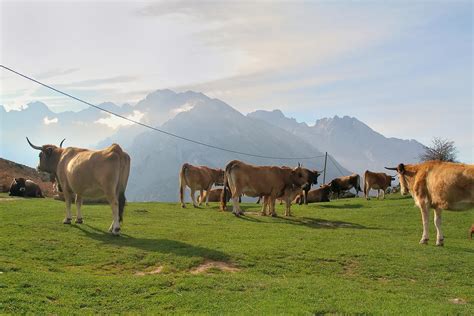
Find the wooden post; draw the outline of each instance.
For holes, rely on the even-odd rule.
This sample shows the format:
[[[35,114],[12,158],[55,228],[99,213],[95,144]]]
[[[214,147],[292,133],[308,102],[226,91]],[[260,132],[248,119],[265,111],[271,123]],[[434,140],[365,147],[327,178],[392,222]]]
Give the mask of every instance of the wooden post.
[[[326,175],[327,159],[327,151],[325,154],[324,169],[323,180],[323,184],[326,184],[325,179],[326,181]]]

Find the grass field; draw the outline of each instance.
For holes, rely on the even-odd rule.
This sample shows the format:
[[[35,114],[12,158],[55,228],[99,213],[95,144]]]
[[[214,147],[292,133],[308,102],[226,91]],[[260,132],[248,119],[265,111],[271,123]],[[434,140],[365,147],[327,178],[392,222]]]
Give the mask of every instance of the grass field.
[[[0,195],[0,313],[38,313],[45,314],[98,313],[211,313],[267,314],[284,313],[298,314],[343,313],[443,315],[448,314],[474,314],[474,241],[467,239],[468,229],[474,221],[474,210],[463,212],[443,212],[445,247],[434,247],[435,235],[431,218],[431,240],[428,246],[419,245],[421,226],[419,211],[410,198],[390,195],[386,201],[354,199],[304,206],[293,206],[293,217],[262,217],[255,214],[237,218],[229,213],[217,212],[217,203],[203,209],[180,209],[177,203],[128,203],[121,238],[106,233],[111,221],[111,211],[107,205],[87,205],[83,207],[84,225],[63,225],[64,203],[48,199],[10,199],[5,195]],[[206,270],[201,265],[205,263],[212,266],[212,261],[223,262],[231,272],[216,267]],[[244,210],[258,211],[258,205],[246,204]],[[278,214],[284,214],[279,205]]]

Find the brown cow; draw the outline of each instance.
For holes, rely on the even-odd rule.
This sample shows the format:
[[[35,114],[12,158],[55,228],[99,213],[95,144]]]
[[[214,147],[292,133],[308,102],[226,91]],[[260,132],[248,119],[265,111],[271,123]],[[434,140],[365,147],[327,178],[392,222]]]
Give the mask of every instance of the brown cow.
[[[220,201],[220,197],[222,193],[222,188],[216,188],[218,189],[213,189],[209,191],[208,196],[209,194],[208,201],[211,202],[218,202]],[[207,198],[207,194],[208,193],[204,192],[204,196],[203,198],[200,194],[199,197],[198,195],[197,202],[200,203],[205,199]],[[229,202],[230,198],[230,194],[227,198],[227,202]]]
[[[377,190],[377,198],[379,198],[381,191],[383,200],[385,196],[385,190],[391,186],[391,181],[395,180],[395,177],[384,173],[377,173],[366,170],[364,174],[364,195],[367,200],[370,200],[368,195],[371,189]]]
[[[444,237],[441,228],[441,213],[443,209],[458,210],[466,209],[474,206],[474,165],[436,161],[428,161],[420,164],[411,164],[405,165],[401,163],[395,168],[386,168],[389,170],[397,170],[401,187],[401,194],[405,195],[409,193],[413,196],[415,203],[420,209],[422,217],[423,229],[423,233],[419,244],[427,244],[429,239],[429,209],[434,208],[434,221],[437,232],[437,237],[436,246],[444,246]]]
[[[331,188],[332,192],[334,192],[337,196],[339,198],[341,192],[350,190],[350,189],[354,188],[356,191],[356,195],[358,195],[359,191],[363,191],[360,187],[360,177],[359,175],[354,173],[354,174],[333,179],[329,184]]]
[[[19,177],[21,178],[14,178],[12,182],[10,187],[9,194],[11,196],[31,197],[40,198],[44,198],[41,189],[38,184],[37,184],[31,180],[27,180],[24,178]]]
[[[198,190],[200,191],[200,196],[203,196],[203,191],[206,191],[207,195],[206,202],[206,207],[208,204],[209,192],[214,184],[218,185],[222,185],[223,181],[224,173],[222,169],[214,169],[204,166],[194,166],[187,163],[182,165],[179,178],[180,182],[180,192],[179,190],[180,197],[181,207],[185,209],[184,196],[184,191],[187,185],[191,191],[190,195],[191,195],[192,202],[194,207],[199,207],[202,203],[202,199],[197,205],[195,199],[195,191]]]
[[[285,205],[285,216],[291,216],[291,203],[298,195],[303,195],[303,191],[300,187],[292,186],[285,189],[283,194],[276,199],[280,200],[280,206],[284,201]],[[277,216],[274,205],[271,209],[271,200],[269,196],[263,196],[263,203],[261,213],[262,216],[266,216],[268,211],[268,215],[275,217]],[[273,211],[270,210],[273,209]]]
[[[130,167],[130,158],[128,154],[122,150],[118,144],[114,144],[102,150],[91,150],[73,147],[61,148],[54,145],[34,146],[27,137],[28,144],[36,150],[40,150],[38,170],[47,172],[53,175],[57,180],[63,192],[66,204],[66,216],[63,222],[65,224],[71,224],[72,219],[71,212],[71,206],[72,200],[75,196],[77,211],[76,223],[80,225],[83,221],[81,211],[82,202],[84,197],[98,198],[99,197],[106,197],[112,209],[113,221],[109,229],[114,235],[120,234],[120,223],[122,222],[126,199],[125,192],[128,180]]]
[[[309,191],[307,195],[307,199],[308,203],[326,202],[330,201],[329,197],[331,190],[331,189],[330,185],[322,185],[320,188]],[[300,194],[295,198],[293,202],[296,203],[301,204],[304,198],[302,194]]]
[[[269,196],[270,209],[270,213],[274,214],[274,206],[276,198],[285,194],[285,190],[295,187],[306,188],[317,182],[318,172],[303,168],[299,166],[293,169],[289,168],[273,166],[256,166],[247,164],[237,160],[233,160],[227,164],[224,175],[224,187],[229,186],[233,202],[233,213],[237,216],[243,214],[239,204],[238,198],[242,194],[253,197],[265,196]],[[221,210],[226,210],[226,204],[225,200],[226,188],[221,196]],[[289,194],[285,197],[289,200]],[[286,202],[291,205],[291,201]]]

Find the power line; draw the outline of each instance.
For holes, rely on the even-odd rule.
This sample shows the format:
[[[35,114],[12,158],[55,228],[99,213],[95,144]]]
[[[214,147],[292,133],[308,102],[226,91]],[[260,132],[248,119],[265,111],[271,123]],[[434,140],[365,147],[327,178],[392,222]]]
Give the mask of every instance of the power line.
[[[344,176],[344,174],[341,170],[337,165],[336,163],[330,155],[329,157],[333,164],[335,166],[342,176]]]
[[[247,156],[259,158],[282,160],[307,160],[319,158],[324,157],[324,155],[315,156],[309,157],[282,157],[268,156],[255,154],[233,150],[209,144],[205,143],[185,137],[159,129],[124,116],[111,111],[96,105],[90,103],[72,95],[55,88],[37,80],[28,76],[3,65],[0,65],[0,67],[26,79],[34,82],[45,87],[75,100],[102,111],[130,122],[144,127],[179,139],[214,149]]]

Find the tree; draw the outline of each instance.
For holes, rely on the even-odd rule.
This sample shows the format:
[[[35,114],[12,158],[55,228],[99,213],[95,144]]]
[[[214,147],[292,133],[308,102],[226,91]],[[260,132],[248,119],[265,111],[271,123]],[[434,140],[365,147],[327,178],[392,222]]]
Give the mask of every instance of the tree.
[[[450,141],[446,139],[435,137],[432,141],[432,146],[425,146],[425,151],[420,156],[420,160],[422,161],[435,160],[452,162],[456,162],[457,150],[455,146],[454,141]]]

